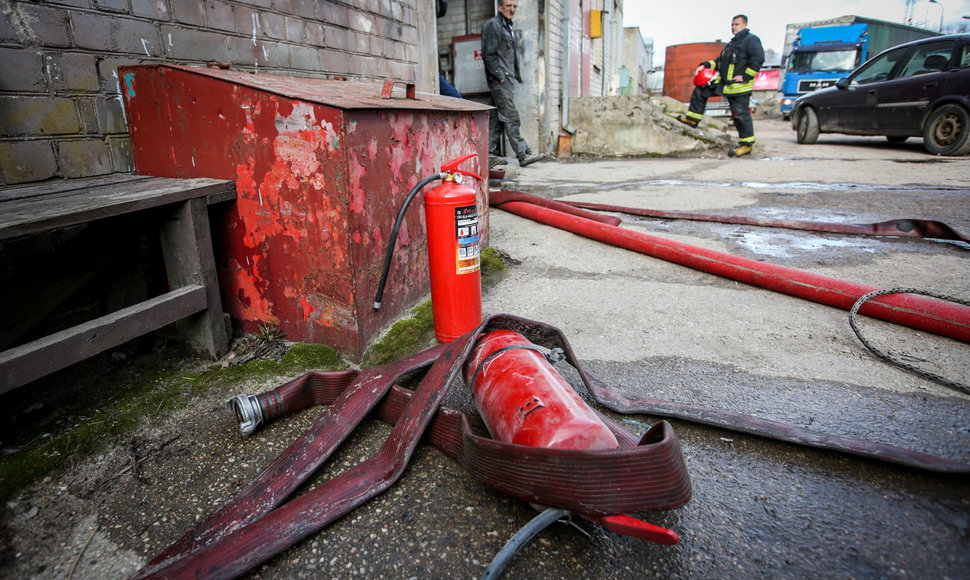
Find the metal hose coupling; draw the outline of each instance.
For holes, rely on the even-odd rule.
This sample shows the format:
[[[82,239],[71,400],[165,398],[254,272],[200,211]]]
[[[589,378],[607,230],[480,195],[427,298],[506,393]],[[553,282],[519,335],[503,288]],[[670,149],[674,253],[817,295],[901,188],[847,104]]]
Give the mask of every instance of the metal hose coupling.
[[[251,435],[264,420],[263,412],[256,396],[250,395],[239,395],[226,401],[227,409],[234,413],[240,424],[241,433],[246,436]]]

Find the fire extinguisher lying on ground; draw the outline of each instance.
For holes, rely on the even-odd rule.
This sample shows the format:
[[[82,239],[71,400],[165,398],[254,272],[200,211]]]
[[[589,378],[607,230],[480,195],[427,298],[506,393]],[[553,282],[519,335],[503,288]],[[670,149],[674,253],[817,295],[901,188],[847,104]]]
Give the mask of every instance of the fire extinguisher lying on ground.
[[[614,450],[621,447],[615,435],[552,365],[565,357],[562,349],[554,349],[546,353],[520,333],[512,330],[500,329],[481,334],[463,369],[465,383],[489,432],[497,440],[524,446],[568,450]],[[519,549],[545,528],[570,514],[568,510],[549,508],[544,510],[510,539],[489,565],[481,580],[496,580]],[[674,531],[624,515],[613,515],[600,518],[588,518],[613,531],[668,545],[678,544],[680,538]]]
[[[410,204],[423,187],[435,180],[441,179],[442,183],[428,191],[425,197],[425,207],[434,330],[438,341],[450,342],[482,323],[480,261],[480,227],[476,192],[462,183],[462,176],[469,176],[481,181],[481,177],[474,173],[458,169],[459,165],[478,154],[469,154],[445,163],[439,172],[424,178],[410,191],[401,206],[394,224],[384,259],[383,270],[374,303],[374,311],[380,308],[399,229]]]
[[[495,330],[479,337],[474,350],[464,369],[465,382],[491,435],[498,440],[526,446],[565,449],[616,449],[619,445],[615,436],[550,363],[562,359],[562,351],[552,351],[547,355],[520,333],[510,330]]]

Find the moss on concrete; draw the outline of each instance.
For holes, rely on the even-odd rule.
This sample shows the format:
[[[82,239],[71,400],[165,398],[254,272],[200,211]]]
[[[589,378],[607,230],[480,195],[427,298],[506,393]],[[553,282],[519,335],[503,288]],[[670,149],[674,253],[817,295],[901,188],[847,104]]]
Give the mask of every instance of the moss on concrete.
[[[107,381],[118,381],[111,389],[92,389],[91,394],[79,398],[70,409],[59,409],[59,416],[33,426],[34,433],[24,435],[29,441],[13,453],[0,458],[0,501],[4,501],[20,489],[53,471],[70,465],[79,457],[87,456],[103,448],[108,443],[127,436],[145,419],[189,405],[195,398],[212,390],[248,382],[258,382],[280,377],[290,378],[311,370],[342,369],[348,366],[333,348],[323,345],[299,343],[291,346],[280,360],[255,359],[235,366],[212,365],[207,368],[186,370],[185,364],[151,361]]]
[[[32,433],[19,434],[24,443],[14,452],[0,458],[0,501],[5,501],[20,489],[52,472],[73,464],[77,459],[99,451],[107,444],[130,435],[139,423],[160,413],[184,408],[200,395],[226,386],[265,381],[278,377],[294,377],[309,371],[347,368],[347,364],[333,348],[324,345],[298,343],[291,346],[280,360],[256,359],[234,366],[213,365],[203,368],[186,368],[193,363],[179,359],[167,361],[158,356],[148,357],[124,371],[118,371],[104,380],[100,377],[94,386],[67,404],[70,408],[60,408],[50,420],[37,422]],[[431,303],[428,299],[413,309],[408,317],[395,323],[387,334],[369,349],[362,363],[364,367],[378,366],[406,358],[435,344]],[[488,248],[481,253],[482,286],[485,291],[499,281],[508,270],[501,252]],[[274,340],[280,338],[271,328],[261,329],[259,339]]]
[[[331,370],[347,368],[347,364],[335,349],[325,345],[305,343],[296,343],[291,346],[280,360],[264,359],[255,359],[242,364],[224,368],[219,365],[213,365],[206,370],[183,378],[199,392],[215,384],[230,384],[255,381],[261,381],[281,376],[293,376],[312,370]]]
[[[412,310],[409,317],[395,322],[387,333],[380,339],[369,347],[361,363],[362,367],[367,368],[391,363],[413,355],[434,344],[433,323],[431,301],[427,300]]]
[[[389,331],[380,339],[369,347],[360,365],[365,368],[387,364],[406,358],[434,345],[433,317],[431,301],[427,300],[413,309],[408,317],[394,323]],[[507,267],[499,252],[491,248],[486,248],[481,254],[480,265],[483,292],[494,286],[507,273]]]
[[[492,248],[487,248],[481,252],[481,267],[483,291],[488,290],[504,277],[508,268],[502,257],[502,253]]]
[[[70,402],[72,408],[59,410],[49,421],[42,421],[33,428],[34,432],[26,435],[31,441],[0,460],[0,501],[4,501],[19,489],[55,470],[69,465],[75,457],[90,455],[107,443],[128,432],[144,417],[160,412],[174,409],[183,405],[178,365],[172,364],[149,364],[140,369],[141,378],[138,382],[119,386],[110,396],[94,388],[88,396]],[[61,426],[66,418],[69,426]]]

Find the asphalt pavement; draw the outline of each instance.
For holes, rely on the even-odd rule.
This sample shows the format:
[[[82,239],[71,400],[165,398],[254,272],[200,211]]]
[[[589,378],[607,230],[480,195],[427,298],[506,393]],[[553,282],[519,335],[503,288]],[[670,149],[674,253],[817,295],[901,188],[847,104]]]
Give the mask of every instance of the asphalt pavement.
[[[716,409],[803,428],[818,435],[873,441],[970,463],[970,396],[891,366],[870,354],[851,330],[846,311],[763,289],[597,242],[492,208],[488,216],[490,245],[508,260],[508,274],[483,295],[486,314],[509,313],[560,327],[587,370],[608,384],[633,395]],[[966,578],[970,565],[970,487],[965,476],[942,475],[670,419],[682,445],[693,488],[692,500],[676,510],[633,515],[676,531],[681,542],[668,547],[614,534],[584,520],[558,523],[543,531],[512,560],[504,578]],[[281,376],[205,389],[184,409],[157,412],[131,435],[32,487],[7,504],[4,562],[13,577],[123,578],[129,576],[246,484],[321,414],[316,407],[275,422],[245,439],[223,403],[231,395],[260,392],[293,378]],[[895,145],[883,139],[823,135],[814,146],[798,146],[790,126],[780,120],[757,119],[758,142],[751,157],[731,159],[722,151],[680,158],[546,160],[521,169],[511,160],[503,187],[545,197],[664,210],[843,223],[867,223],[906,218],[935,219],[970,234],[970,158],[938,158],[924,152],[918,139]],[[250,578],[478,578],[509,538],[537,514],[530,505],[486,488],[441,452],[422,443],[398,484],[249,573]],[[966,243],[821,233],[731,224],[622,216],[622,227],[727,254],[881,288],[913,287],[970,300],[970,247]],[[961,383],[970,383],[970,347],[964,343],[861,316],[859,325],[870,340],[896,357]],[[310,486],[371,456],[390,430],[376,419],[365,421]],[[663,417],[610,414],[638,434]],[[454,384],[444,404],[471,412],[471,400],[462,385]]]
[[[509,312],[561,327],[590,372],[614,386],[642,396],[719,409],[802,427],[816,434],[893,444],[970,464],[970,396],[900,370],[872,356],[851,331],[845,311],[758,288],[596,242],[495,209],[490,213],[491,243],[516,261],[509,278],[484,297],[488,313]],[[601,533],[588,539],[565,528],[549,547],[538,544],[513,564],[509,578],[539,577],[534,561],[561,561],[550,577],[791,578],[820,577],[870,578],[965,577],[969,562],[970,495],[966,477],[936,475],[833,452],[820,451],[672,420],[683,445],[694,488],[692,502],[679,509],[645,518],[678,531],[682,539],[676,547],[661,547]],[[695,158],[600,161],[566,160],[510,169],[504,187],[550,198],[665,210],[842,223],[868,223],[905,218],[938,219],[965,233],[970,232],[970,159],[933,157],[924,152],[918,139],[897,146],[878,138],[823,136],[817,145],[799,146],[789,126],[781,120],[759,120],[759,143],[750,158],[732,159],[717,151]],[[708,249],[881,288],[912,287],[970,300],[970,247],[966,243],[855,236],[621,215],[624,227]],[[871,340],[894,355],[966,385],[970,380],[970,346],[887,323],[864,319],[859,326]],[[636,430],[660,417],[628,416],[623,419]]]

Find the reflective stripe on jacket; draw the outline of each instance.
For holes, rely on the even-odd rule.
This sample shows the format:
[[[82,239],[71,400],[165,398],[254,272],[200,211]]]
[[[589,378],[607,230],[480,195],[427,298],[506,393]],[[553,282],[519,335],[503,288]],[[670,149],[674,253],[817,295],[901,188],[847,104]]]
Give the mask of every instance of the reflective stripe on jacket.
[[[751,92],[754,85],[754,80],[764,62],[764,53],[761,40],[746,29],[735,35],[716,61],[710,61],[704,64],[718,70],[724,83],[723,94],[728,96]],[[733,77],[739,74],[744,78],[741,82],[732,82]]]

